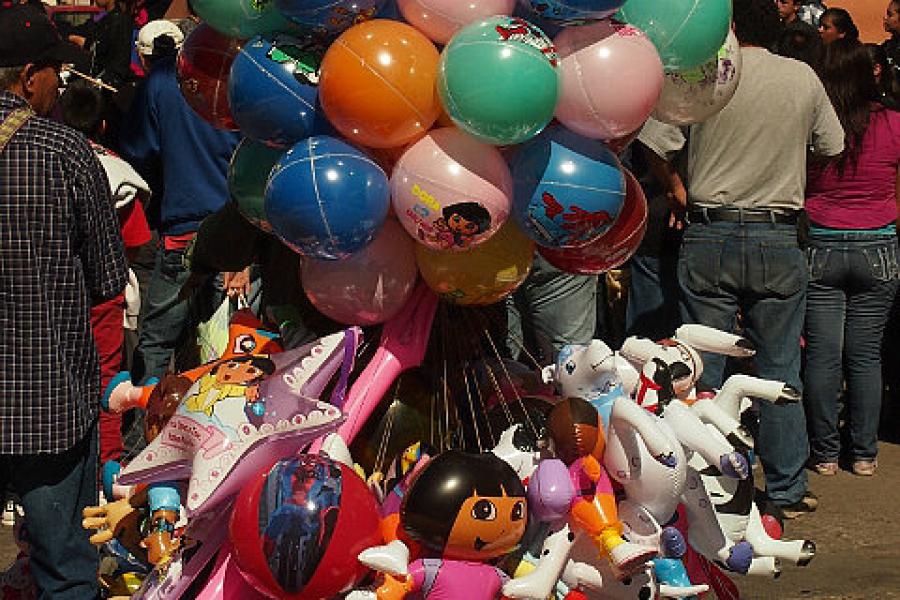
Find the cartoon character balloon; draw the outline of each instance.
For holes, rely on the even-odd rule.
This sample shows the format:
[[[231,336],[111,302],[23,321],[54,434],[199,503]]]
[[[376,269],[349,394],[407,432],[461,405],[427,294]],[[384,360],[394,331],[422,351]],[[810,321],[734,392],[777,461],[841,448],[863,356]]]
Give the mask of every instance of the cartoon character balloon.
[[[342,413],[334,406],[317,399],[339,367],[343,376],[336,388],[339,395],[343,393],[359,340],[359,330],[351,329],[321,339],[292,351],[274,355],[242,356],[219,361],[192,385],[185,399],[157,437],[121,472],[120,483],[127,484],[184,478],[190,479],[185,505],[189,514],[195,514],[232,496],[265,461],[297,450],[317,437],[336,428]]]
[[[386,573],[384,581],[378,591],[379,598],[400,599],[417,592],[427,599],[464,598],[475,600],[492,600],[497,597],[508,576],[497,567],[485,562],[503,556],[516,549],[526,529],[528,512],[524,488],[515,470],[493,454],[472,454],[451,450],[438,455],[424,466],[405,497],[401,510],[401,522],[408,535],[441,556],[438,560],[419,559],[395,573]],[[366,563],[366,554],[359,558]]]
[[[380,542],[379,519],[375,500],[362,479],[350,468],[326,457],[302,454],[295,457],[282,459],[257,473],[239,494],[232,516],[230,529],[237,565],[254,586],[271,596],[293,600],[309,600],[330,598],[353,587],[367,571],[354,557],[364,549]]]
[[[517,149],[511,161],[511,167],[514,183],[513,218],[526,234],[540,245],[552,248],[581,246],[599,238],[611,228],[619,217],[625,198],[625,180],[618,159],[604,145],[580,136],[556,124],[547,129],[538,137]]]
[[[433,130],[403,153],[395,167],[391,179],[392,203],[401,223],[418,242],[435,250],[463,250],[471,248],[487,239],[499,230],[509,215],[512,197],[512,180],[506,161],[497,149],[453,127]]]

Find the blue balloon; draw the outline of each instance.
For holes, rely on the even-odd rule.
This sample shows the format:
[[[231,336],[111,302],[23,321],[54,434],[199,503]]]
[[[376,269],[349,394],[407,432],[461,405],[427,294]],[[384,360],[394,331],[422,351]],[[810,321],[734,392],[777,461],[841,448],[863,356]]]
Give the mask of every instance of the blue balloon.
[[[256,37],[246,43],[234,60],[229,78],[228,95],[232,116],[244,135],[271,146],[288,147],[305,138],[323,131],[326,121],[318,103],[318,87],[319,67],[326,48],[311,39],[300,39],[284,35],[273,37]]]
[[[326,33],[333,34],[339,33],[358,23],[375,17],[388,0],[275,0],[276,6],[283,16],[294,22]]]
[[[522,145],[511,160],[511,170],[514,181],[513,217],[526,234],[540,245],[551,248],[574,247],[581,246],[597,239],[609,230],[619,216],[624,202],[626,189],[624,175],[615,154],[600,142],[582,137],[557,124],[548,128],[537,137]]]
[[[345,258],[366,246],[374,237],[386,218],[389,206],[389,188],[388,179],[383,170],[370,158],[345,142],[329,136],[315,136],[300,142],[288,151],[274,166],[267,185],[265,207],[268,219],[274,230],[288,245],[301,254],[326,259]]]
[[[573,25],[601,19],[612,15],[624,4],[624,0],[521,0],[521,3],[535,15],[552,22],[565,25]]]

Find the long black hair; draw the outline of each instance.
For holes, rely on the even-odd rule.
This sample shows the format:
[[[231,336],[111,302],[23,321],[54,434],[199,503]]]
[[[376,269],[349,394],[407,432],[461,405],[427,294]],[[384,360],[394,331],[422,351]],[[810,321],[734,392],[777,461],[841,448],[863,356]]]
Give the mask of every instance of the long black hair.
[[[876,77],[881,103],[894,110],[900,110],[900,79],[898,79],[898,72],[900,68],[896,68],[892,66],[888,59],[887,53],[882,45],[876,44],[868,43],[864,45],[868,52],[874,66],[878,67],[879,74]]]
[[[859,41],[859,32],[858,28],[853,21],[852,17],[848,11],[842,8],[828,8],[821,15],[819,20],[820,24],[825,17],[831,17],[831,21],[835,28],[846,36],[842,39],[849,39],[855,41]]]
[[[855,164],[860,150],[862,141],[868,128],[873,109],[877,110],[880,106],[873,104],[879,100],[880,94],[875,80],[873,63],[865,46],[855,39],[842,38],[826,46],[820,67],[819,74],[845,133],[845,149],[838,161],[838,173],[841,177],[847,164]]]

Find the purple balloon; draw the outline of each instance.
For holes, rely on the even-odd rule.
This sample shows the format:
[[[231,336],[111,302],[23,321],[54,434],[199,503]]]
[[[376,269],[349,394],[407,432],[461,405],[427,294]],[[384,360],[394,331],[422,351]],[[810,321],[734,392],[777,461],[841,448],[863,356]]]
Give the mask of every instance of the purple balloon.
[[[541,521],[548,522],[567,516],[576,494],[568,469],[560,459],[545,459],[540,462],[529,480],[527,492],[528,506],[535,518]]]

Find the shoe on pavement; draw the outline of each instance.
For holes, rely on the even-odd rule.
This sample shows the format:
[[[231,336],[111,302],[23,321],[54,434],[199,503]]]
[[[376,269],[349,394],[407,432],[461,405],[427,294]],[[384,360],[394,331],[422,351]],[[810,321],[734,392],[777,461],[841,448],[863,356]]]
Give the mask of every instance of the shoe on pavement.
[[[822,476],[833,476],[837,474],[839,467],[837,462],[821,462],[813,464],[813,468],[816,473]]]
[[[877,467],[877,460],[857,460],[852,463],[852,471],[854,475],[869,477],[875,474]]]
[[[778,505],[785,519],[793,519],[799,517],[804,514],[815,512],[818,506],[818,498],[811,492],[807,491],[801,499],[794,503],[786,505]]]

